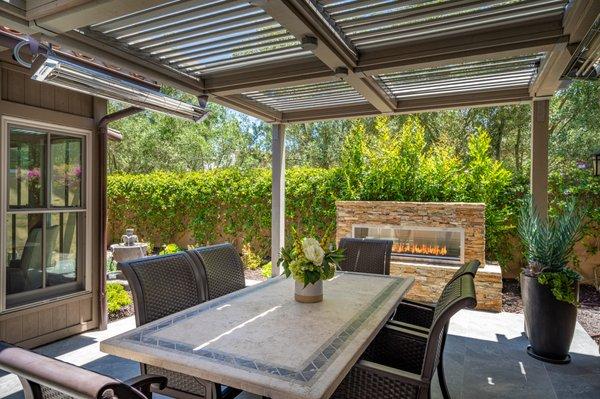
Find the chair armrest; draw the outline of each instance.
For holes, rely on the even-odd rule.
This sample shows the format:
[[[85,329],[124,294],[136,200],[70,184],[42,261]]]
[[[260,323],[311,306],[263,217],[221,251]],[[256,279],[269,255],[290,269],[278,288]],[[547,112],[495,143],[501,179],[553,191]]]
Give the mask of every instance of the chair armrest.
[[[413,332],[424,334],[428,334],[430,330],[426,328],[420,326],[398,321],[392,319],[392,320],[387,321],[389,325],[394,326],[405,329],[405,330],[409,330]]]
[[[427,335],[404,329],[394,326],[386,325],[379,333],[365,351],[361,359],[419,375],[422,369],[427,343]]]
[[[433,321],[434,307],[425,306],[420,304],[401,302],[399,306],[398,306],[392,319],[393,320],[411,325],[417,326],[422,328],[429,329]]]
[[[392,320],[387,323],[384,328],[387,328],[399,333],[412,337],[416,337],[422,339],[423,341],[427,341],[429,334],[429,329],[423,329],[426,331],[419,331],[413,328],[415,326],[411,326],[408,328],[403,325],[403,323],[396,322]]]
[[[123,382],[126,384],[134,388],[142,391],[148,389],[151,385],[155,384],[160,390],[164,389],[167,385],[168,381],[166,377],[152,374],[144,374],[129,379]]]
[[[404,304],[412,306],[419,307],[426,309],[428,309],[432,311],[435,310],[435,304],[430,304],[414,301],[407,299],[403,299],[400,304]]]
[[[420,375],[391,367],[377,363],[365,360],[361,360],[354,366],[361,368],[374,374],[378,374],[386,377],[395,379],[403,381],[408,383],[422,385],[426,385],[426,383],[422,381]]]

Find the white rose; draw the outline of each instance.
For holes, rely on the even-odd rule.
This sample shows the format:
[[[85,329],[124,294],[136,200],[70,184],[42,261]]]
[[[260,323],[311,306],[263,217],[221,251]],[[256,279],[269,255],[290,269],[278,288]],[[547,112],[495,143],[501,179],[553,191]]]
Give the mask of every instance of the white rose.
[[[319,242],[313,238],[304,238],[302,241],[302,247],[305,257],[315,265],[318,266],[322,265],[325,252],[320,246]]]

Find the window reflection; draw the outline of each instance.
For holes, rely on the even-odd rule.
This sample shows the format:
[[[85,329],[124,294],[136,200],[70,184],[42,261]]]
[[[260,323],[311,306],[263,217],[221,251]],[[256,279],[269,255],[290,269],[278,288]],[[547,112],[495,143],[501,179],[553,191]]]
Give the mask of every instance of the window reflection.
[[[52,205],[62,207],[77,206],[81,205],[82,169],[82,139],[69,137],[53,137],[51,139],[51,161],[52,179],[51,183],[52,193]]]
[[[46,228],[48,239],[48,243],[47,247],[49,263],[46,269],[46,286],[52,286],[76,281],[77,277],[78,253],[78,242],[79,222],[80,214],[76,213],[53,213],[48,215]]]
[[[7,294],[12,294],[42,288],[43,284],[43,261],[42,257],[43,214],[13,214],[8,216],[7,233],[7,246],[8,250],[7,273]]]
[[[45,161],[46,135],[42,133],[20,129],[12,129],[10,136],[9,169],[8,174],[9,207],[14,208],[42,208],[45,204]]]

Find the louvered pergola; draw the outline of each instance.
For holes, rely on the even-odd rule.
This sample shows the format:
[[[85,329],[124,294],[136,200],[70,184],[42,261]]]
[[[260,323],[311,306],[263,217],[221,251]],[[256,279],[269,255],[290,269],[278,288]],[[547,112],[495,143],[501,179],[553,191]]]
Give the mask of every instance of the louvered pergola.
[[[258,118],[273,125],[273,258],[283,243],[284,177],[284,127],[286,123],[425,111],[456,107],[483,106],[533,101],[532,138],[532,192],[539,209],[547,209],[548,100],[577,65],[573,58],[584,55],[579,43],[596,41],[589,38],[600,10],[599,0],[182,0],[5,0],[0,3],[0,24],[59,47],[61,52],[71,52],[102,68],[137,79],[171,86]]]

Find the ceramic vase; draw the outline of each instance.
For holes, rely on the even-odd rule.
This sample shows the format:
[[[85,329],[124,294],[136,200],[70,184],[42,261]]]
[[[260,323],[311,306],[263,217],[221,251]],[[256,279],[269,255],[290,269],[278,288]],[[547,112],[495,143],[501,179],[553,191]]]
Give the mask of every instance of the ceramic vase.
[[[323,299],[323,281],[319,280],[318,282],[304,286],[304,284],[296,281],[295,284],[295,300],[302,303],[312,303],[321,302]]]

